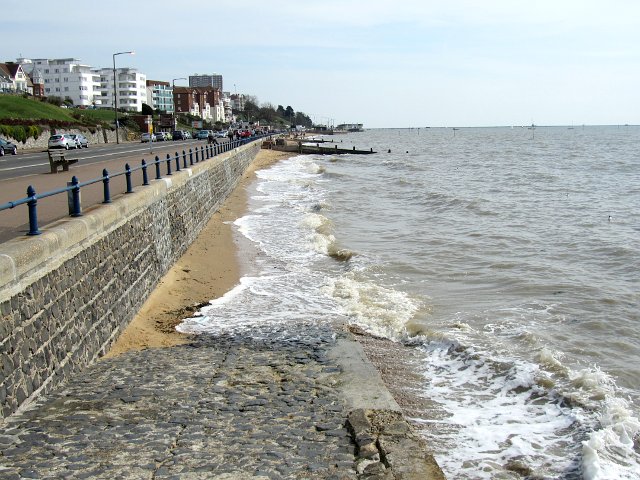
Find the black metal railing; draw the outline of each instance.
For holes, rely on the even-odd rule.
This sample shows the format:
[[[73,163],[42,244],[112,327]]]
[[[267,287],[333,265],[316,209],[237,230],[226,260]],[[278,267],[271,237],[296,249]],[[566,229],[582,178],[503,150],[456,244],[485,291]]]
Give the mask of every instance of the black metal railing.
[[[166,176],[172,175],[172,164],[174,164],[176,172],[248,143],[261,139],[270,135],[262,135],[238,140],[192,148],[187,151],[177,152],[173,155],[167,154],[165,159],[161,159],[156,155],[154,161],[148,163],[143,159],[140,166],[132,167],[127,163],[123,171],[112,173],[103,168],[102,176],[81,183],[75,175],[67,185],[68,186],[42,193],[37,193],[32,185],[27,186],[27,197],[0,205],[0,211],[11,209],[24,204],[28,205],[29,229],[27,235],[40,235],[37,210],[38,201],[53,196],[66,193],[69,197],[69,213],[71,217],[78,217],[83,215],[80,197],[81,188],[101,182],[103,186],[103,204],[111,203],[111,180],[124,175],[126,184],[125,194],[133,193],[133,187],[132,176],[135,172],[142,171],[142,186],[150,186],[148,169],[155,166],[155,180],[160,180],[162,176],[161,171],[164,163],[166,170]]]

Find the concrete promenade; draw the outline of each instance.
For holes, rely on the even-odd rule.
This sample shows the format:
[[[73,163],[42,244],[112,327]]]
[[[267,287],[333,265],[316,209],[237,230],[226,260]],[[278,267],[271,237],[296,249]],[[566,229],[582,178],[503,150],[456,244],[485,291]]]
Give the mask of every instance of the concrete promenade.
[[[355,340],[339,325],[318,325],[303,320],[283,327],[256,329],[230,337],[199,336],[190,345],[133,352],[97,362],[60,390],[45,397],[9,419],[0,428],[0,478],[5,479],[310,479],[441,479],[445,477],[402,416],[396,404]]]

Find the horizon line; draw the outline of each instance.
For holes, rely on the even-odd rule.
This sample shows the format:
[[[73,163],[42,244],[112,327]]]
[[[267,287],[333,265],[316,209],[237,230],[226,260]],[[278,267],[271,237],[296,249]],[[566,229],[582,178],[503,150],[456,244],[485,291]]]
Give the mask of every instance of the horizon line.
[[[365,127],[364,130],[385,129],[428,129],[432,128],[436,129],[469,128],[528,128],[532,127],[539,128],[570,128],[593,127],[638,127],[640,124],[630,124],[627,123],[623,124],[551,124],[547,125],[531,124],[521,125],[523,124],[503,125],[486,125],[464,126],[418,126],[396,127]]]

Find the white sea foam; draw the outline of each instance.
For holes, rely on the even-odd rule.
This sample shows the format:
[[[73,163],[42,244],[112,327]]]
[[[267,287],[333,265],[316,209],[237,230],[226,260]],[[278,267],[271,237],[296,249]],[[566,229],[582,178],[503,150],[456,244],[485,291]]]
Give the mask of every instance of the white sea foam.
[[[640,434],[640,420],[632,415],[628,402],[619,398],[612,397],[607,399],[599,416],[600,424],[600,429],[592,432],[588,440],[583,442],[583,465],[584,479],[589,480],[619,479],[630,480],[637,480],[640,476],[640,468],[634,460],[635,452],[634,448]]]
[[[576,472],[578,468],[570,452],[579,435],[576,416],[569,407],[562,405],[561,399],[540,387],[537,381],[539,373],[536,366],[513,359],[487,359],[487,353],[449,343],[433,342],[424,346],[425,395],[438,403],[444,419],[424,430],[431,442],[437,444],[436,459],[452,478],[508,478],[508,467],[516,462],[536,475],[555,475],[551,472]]]
[[[337,278],[329,278],[323,290],[337,300],[346,315],[352,318],[353,323],[359,324],[372,333],[394,339],[401,339],[406,338],[407,334],[406,326],[420,305],[405,293],[391,288],[384,287],[372,281],[367,281],[358,272],[349,272]]]

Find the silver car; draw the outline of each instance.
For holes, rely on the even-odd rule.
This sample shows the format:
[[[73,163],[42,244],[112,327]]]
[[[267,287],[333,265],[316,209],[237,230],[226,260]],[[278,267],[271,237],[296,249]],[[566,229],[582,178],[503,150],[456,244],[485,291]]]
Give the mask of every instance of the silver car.
[[[73,138],[75,140],[76,144],[76,148],[88,148],[88,140],[84,135],[80,134],[70,134],[69,136]]]
[[[48,148],[65,148],[67,151],[71,148],[78,148],[75,139],[69,134],[57,134],[49,137],[48,143]]]

